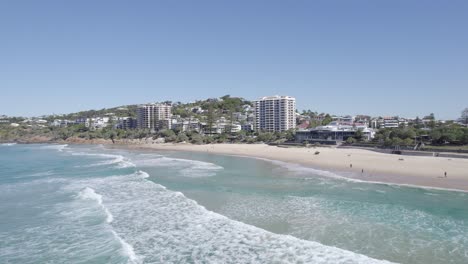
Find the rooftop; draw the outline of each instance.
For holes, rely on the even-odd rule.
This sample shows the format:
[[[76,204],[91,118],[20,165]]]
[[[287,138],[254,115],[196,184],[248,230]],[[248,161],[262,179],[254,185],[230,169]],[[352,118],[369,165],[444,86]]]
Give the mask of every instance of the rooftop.
[[[273,96],[268,96],[262,97],[258,100],[273,100],[284,99],[295,100],[295,98],[290,96],[284,96],[277,95]]]

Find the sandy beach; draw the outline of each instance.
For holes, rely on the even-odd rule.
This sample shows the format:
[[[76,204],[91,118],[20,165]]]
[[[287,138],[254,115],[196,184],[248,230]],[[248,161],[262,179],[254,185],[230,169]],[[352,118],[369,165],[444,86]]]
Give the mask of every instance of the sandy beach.
[[[429,157],[405,156],[386,154],[360,149],[343,149],[322,147],[312,148],[287,148],[258,144],[217,144],[203,145],[181,144],[144,144],[129,144],[128,148],[136,148],[177,151],[206,152],[210,153],[251,157],[285,162],[333,172],[337,174],[358,180],[407,185],[414,185],[435,188],[451,189],[468,191],[468,159]]]

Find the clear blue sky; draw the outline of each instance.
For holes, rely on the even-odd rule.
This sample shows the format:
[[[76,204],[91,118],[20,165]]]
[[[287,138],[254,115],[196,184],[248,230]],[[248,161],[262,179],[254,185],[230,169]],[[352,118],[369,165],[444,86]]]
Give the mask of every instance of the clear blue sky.
[[[468,107],[468,0],[414,1],[410,0],[302,1],[202,1],[97,1],[91,0],[69,1],[38,1],[6,0],[0,2],[0,114],[15,115],[35,115],[70,112],[162,100],[187,101],[229,94],[249,99],[276,94],[296,96],[298,108],[341,114],[399,115],[413,117],[434,112],[438,118],[457,118],[463,108]]]

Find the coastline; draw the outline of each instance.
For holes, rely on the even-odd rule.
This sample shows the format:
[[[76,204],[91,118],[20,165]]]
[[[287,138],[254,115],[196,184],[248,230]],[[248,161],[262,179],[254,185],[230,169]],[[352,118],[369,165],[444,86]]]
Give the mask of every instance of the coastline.
[[[177,151],[200,152],[262,159],[273,162],[278,161],[313,169],[328,171],[336,174],[341,178],[352,180],[383,184],[393,184],[405,186],[461,191],[468,191],[468,160],[464,159],[433,157],[403,156],[381,153],[360,149],[345,149],[321,147],[313,148],[283,148],[261,144],[213,144],[207,145],[177,144],[169,143],[161,144],[142,143],[138,144],[115,144],[114,147],[123,147],[131,149],[140,149],[164,151]],[[321,152],[316,156],[315,151]],[[443,176],[447,171],[447,177]]]
[[[118,140],[114,143],[110,140],[100,139],[90,140],[78,138],[72,138],[56,141],[44,140],[40,138],[16,143],[23,144],[45,143],[52,144],[100,144],[115,148],[140,149],[162,151],[178,151],[210,153],[260,159],[272,162],[276,161],[334,173],[337,177],[350,180],[381,184],[390,184],[406,186],[468,192],[468,158],[453,158],[418,156],[403,156],[383,153],[357,148],[343,148],[323,147],[301,148],[285,148],[263,144],[217,144],[195,145],[187,143],[156,143],[151,140]],[[447,177],[443,176],[447,171]],[[315,152],[320,152],[316,156]]]

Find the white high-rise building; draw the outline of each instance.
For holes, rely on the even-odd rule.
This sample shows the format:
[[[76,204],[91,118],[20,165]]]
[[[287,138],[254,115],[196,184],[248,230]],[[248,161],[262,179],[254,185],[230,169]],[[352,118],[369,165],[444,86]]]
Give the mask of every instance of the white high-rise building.
[[[295,128],[294,127],[296,122],[295,117],[296,105],[296,101],[294,97],[286,96],[270,96],[268,97],[264,97],[254,102],[255,104],[255,124],[254,126],[256,131],[275,132],[280,132]]]
[[[145,105],[140,105],[137,110],[137,120],[138,128],[143,129],[154,129],[171,128],[171,119],[172,115],[171,110],[171,105],[161,104],[147,104]]]

